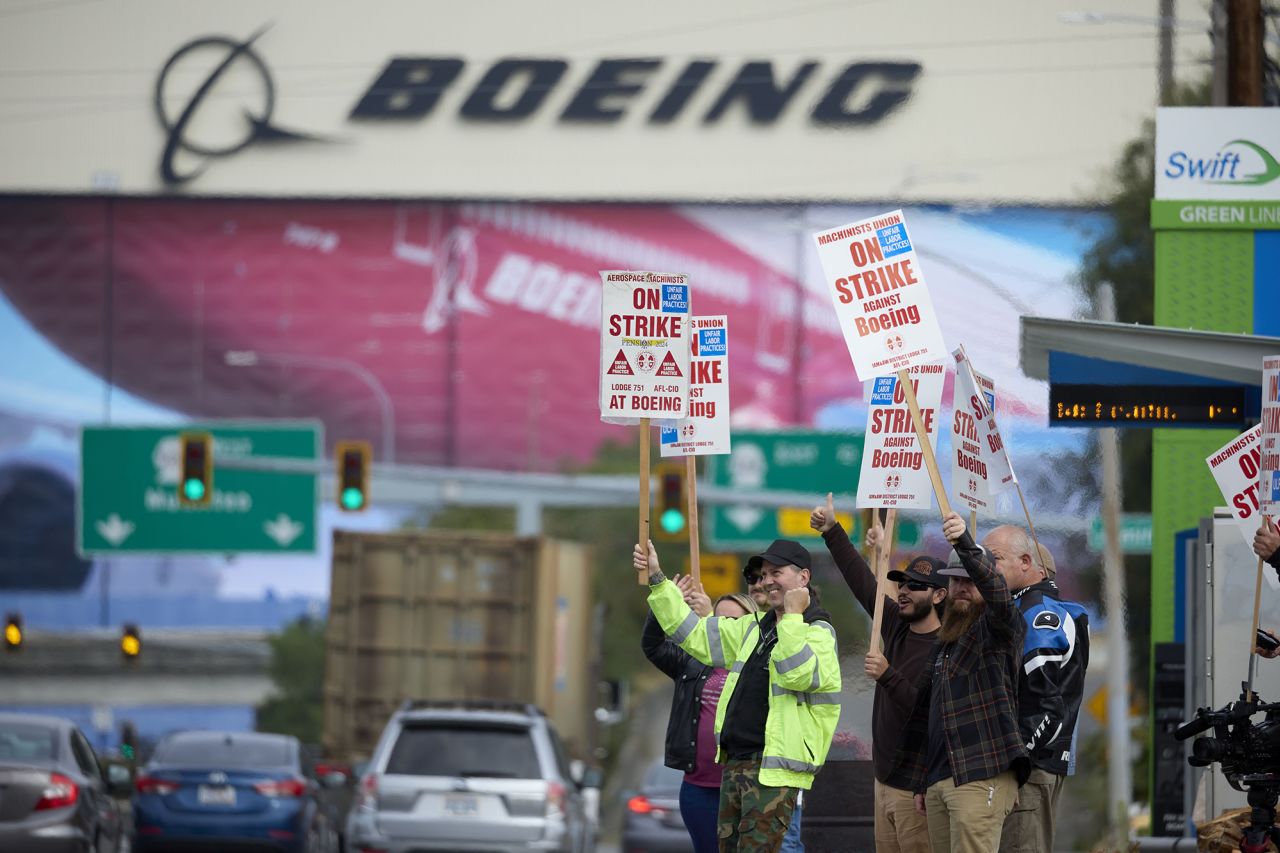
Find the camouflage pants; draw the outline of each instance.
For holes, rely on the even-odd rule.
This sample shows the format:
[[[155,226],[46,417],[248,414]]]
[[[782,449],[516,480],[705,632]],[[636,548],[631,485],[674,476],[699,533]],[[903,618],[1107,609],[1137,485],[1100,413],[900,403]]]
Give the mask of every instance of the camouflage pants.
[[[763,786],[759,784],[760,760],[730,760],[725,763],[722,781],[718,820],[719,853],[775,853],[779,850],[790,823],[796,804],[798,789]]]

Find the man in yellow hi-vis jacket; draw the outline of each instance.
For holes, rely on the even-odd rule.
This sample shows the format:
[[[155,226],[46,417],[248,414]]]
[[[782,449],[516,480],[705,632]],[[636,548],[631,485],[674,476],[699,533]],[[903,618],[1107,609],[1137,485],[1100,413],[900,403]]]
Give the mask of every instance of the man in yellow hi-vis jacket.
[[[663,576],[653,546],[636,546],[633,557],[634,568],[648,573],[650,608],[668,636],[693,657],[709,665],[730,668],[717,706],[715,729],[719,747],[717,761],[725,765],[719,808],[720,853],[761,853],[778,851],[789,824],[799,791],[809,789],[828,752],[840,712],[839,695],[841,684],[835,634],[828,614],[809,596],[810,556],[798,542],[777,539],[765,552],[750,559],[764,576],[770,611],[737,618],[697,617],[686,604],[678,587]]]

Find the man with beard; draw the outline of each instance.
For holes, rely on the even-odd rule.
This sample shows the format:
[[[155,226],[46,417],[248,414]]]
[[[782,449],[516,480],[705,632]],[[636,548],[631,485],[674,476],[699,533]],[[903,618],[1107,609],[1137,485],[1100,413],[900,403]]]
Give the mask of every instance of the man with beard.
[[[764,578],[759,561],[753,558],[746,563],[743,568],[743,574],[747,587],[747,593],[755,602],[761,612],[769,610],[768,594],[765,588]]]
[[[990,554],[975,544],[959,515],[953,512],[944,517],[943,532],[956,551],[941,574],[949,579],[946,607],[933,654],[923,669],[913,710],[892,763],[887,783],[915,792],[916,809],[927,817],[932,850],[939,852],[988,853],[999,849],[1004,820],[1012,809],[1020,787],[1030,774],[1030,762],[1020,735],[1016,713],[1018,671],[1024,623]]]
[[[935,639],[940,623],[937,608],[946,598],[946,579],[940,576],[944,561],[922,555],[911,560],[904,571],[890,571],[886,577],[897,584],[897,597],[885,600],[881,628],[884,653],[868,653],[864,665],[865,674],[876,682],[872,715],[874,787],[875,853],[930,853],[929,834],[926,819],[916,811],[912,791],[888,784],[888,774],[901,731],[915,704],[916,682],[935,645]],[[832,495],[828,493],[825,506],[816,506],[811,515],[810,526],[821,533],[837,568],[868,615],[873,614],[878,591],[876,575],[855,548],[841,525],[835,519]],[[874,545],[876,534],[868,534],[868,545]]]
[[[1073,740],[1082,697],[1089,652],[1088,615],[1078,603],[1060,600],[1056,583],[1047,576],[1047,549],[1038,549],[1024,529],[1005,524],[992,530],[983,541],[1025,621],[1021,676],[1018,687],[1018,710],[1021,735],[1034,767],[1003,827],[1000,853],[1027,853],[1052,850],[1056,812],[1063,782],[1072,765]]]

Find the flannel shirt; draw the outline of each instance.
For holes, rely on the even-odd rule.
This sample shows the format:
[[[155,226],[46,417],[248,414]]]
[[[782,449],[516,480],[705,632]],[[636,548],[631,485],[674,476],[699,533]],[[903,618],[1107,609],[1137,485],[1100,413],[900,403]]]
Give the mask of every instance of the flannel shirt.
[[[1019,731],[1017,696],[1024,621],[1003,578],[966,531],[954,549],[986,602],[986,609],[965,635],[953,642],[936,644],[934,655],[921,672],[915,705],[895,754],[887,785],[920,793],[925,790],[929,716],[932,689],[942,690],[942,719],[935,723],[942,726],[955,785],[993,777],[1011,768],[1015,771],[1019,786],[1026,781],[1032,767]],[[935,662],[941,654],[943,679],[934,682]]]

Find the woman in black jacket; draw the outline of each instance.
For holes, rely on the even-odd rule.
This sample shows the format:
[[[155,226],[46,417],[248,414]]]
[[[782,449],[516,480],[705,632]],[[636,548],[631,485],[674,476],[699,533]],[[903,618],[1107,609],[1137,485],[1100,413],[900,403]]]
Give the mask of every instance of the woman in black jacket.
[[[722,766],[715,763],[717,747],[714,731],[716,708],[728,671],[701,664],[667,638],[651,613],[647,616],[642,636],[642,648],[647,658],[660,670],[673,679],[675,687],[666,738],[665,765],[685,772],[679,798],[682,818],[693,842],[695,853],[717,853],[717,822]],[[713,607],[707,596],[694,586],[690,577],[676,579],[692,610],[702,616],[739,617],[756,611],[757,607],[751,597],[738,593],[721,596]]]

